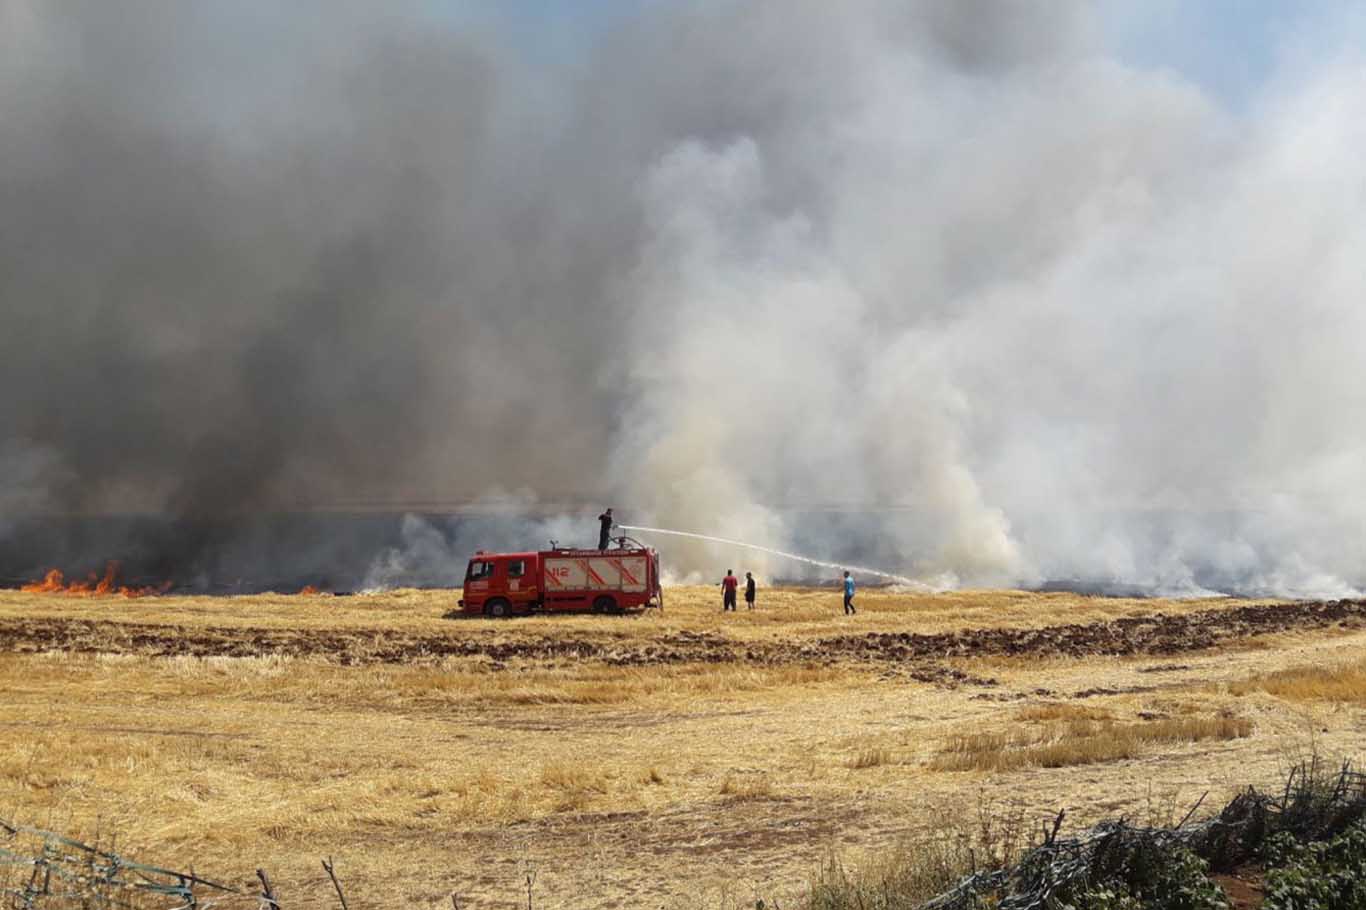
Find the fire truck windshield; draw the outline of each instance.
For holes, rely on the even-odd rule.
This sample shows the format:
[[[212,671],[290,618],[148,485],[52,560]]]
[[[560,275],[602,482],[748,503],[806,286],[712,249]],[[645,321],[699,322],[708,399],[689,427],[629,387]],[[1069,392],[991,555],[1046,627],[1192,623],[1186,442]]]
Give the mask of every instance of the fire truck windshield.
[[[493,563],[491,562],[476,560],[471,560],[467,573],[467,580],[477,580],[487,578],[493,574]]]

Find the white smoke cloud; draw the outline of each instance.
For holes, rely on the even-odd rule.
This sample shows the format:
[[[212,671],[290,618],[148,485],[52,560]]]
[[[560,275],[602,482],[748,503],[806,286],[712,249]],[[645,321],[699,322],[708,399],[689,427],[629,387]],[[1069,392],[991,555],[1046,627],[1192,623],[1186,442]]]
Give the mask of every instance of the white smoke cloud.
[[[630,289],[640,308],[637,418],[650,444],[628,443],[628,461],[642,466],[631,492],[658,507],[656,521],[769,541],[782,534],[779,517],[754,505],[799,497],[902,507],[887,524],[895,569],[979,584],[1032,584],[1052,578],[1162,592],[1351,593],[1361,584],[1361,533],[1346,526],[1363,489],[1362,429],[1343,416],[1360,412],[1366,383],[1355,377],[1352,349],[1363,334],[1360,219],[1363,62],[1354,58],[1311,71],[1247,120],[1236,120],[1170,74],[1139,72],[1097,54],[1086,28],[1022,60],[964,33],[973,65],[947,66],[934,42],[921,53],[872,29],[851,29],[858,49],[823,71],[848,103],[831,109],[815,99],[799,132],[760,118],[721,143],[685,139],[653,162],[642,193],[649,242]],[[803,58],[780,46],[755,48],[779,95],[831,55]]]
[[[570,547],[596,546],[597,523],[589,513],[546,515],[534,492],[525,489],[513,492],[491,489],[470,505],[462,518],[446,519],[409,513],[402,516],[397,542],[380,550],[370,562],[359,587],[364,591],[381,591],[401,587],[462,587],[469,558],[479,549],[494,552],[537,551],[553,544]]]

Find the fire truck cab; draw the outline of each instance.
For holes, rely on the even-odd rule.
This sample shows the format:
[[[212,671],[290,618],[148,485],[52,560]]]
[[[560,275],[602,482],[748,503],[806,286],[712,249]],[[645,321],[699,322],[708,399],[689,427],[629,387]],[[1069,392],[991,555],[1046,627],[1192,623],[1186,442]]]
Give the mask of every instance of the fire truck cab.
[[[618,547],[606,550],[557,548],[545,551],[498,553],[477,551],[468,563],[460,606],[462,612],[496,617],[543,611],[586,611],[615,613],[662,606],[658,552],[620,537]]]

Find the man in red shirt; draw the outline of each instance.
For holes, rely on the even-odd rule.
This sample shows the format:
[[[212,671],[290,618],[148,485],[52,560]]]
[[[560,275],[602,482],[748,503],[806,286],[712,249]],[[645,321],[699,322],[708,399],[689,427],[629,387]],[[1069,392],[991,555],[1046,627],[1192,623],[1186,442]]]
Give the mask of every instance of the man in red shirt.
[[[723,590],[723,611],[732,611],[736,610],[736,602],[738,579],[733,574],[732,570],[728,569],[727,574],[721,583]]]

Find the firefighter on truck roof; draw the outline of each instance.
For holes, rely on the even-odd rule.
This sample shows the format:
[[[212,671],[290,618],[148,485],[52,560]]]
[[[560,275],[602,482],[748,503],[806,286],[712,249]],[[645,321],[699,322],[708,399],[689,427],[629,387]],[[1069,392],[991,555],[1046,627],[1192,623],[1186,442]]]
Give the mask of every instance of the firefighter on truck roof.
[[[604,513],[598,517],[600,524],[600,531],[598,549],[603,550],[607,549],[609,541],[610,531],[614,522],[611,508],[607,508]]]

